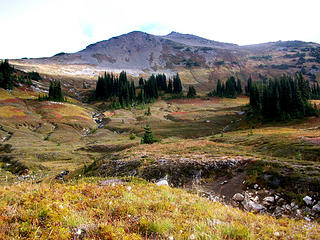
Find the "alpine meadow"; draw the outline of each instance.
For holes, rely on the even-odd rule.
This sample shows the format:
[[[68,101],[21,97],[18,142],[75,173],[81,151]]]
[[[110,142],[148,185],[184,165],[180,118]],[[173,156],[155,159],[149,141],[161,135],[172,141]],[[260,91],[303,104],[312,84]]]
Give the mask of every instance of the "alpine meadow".
[[[320,239],[320,38],[315,22],[317,1],[308,0],[304,2],[286,1],[279,3],[272,1],[231,1],[227,4],[219,1],[175,2],[120,1],[60,1],[19,0],[4,3],[0,10],[0,28],[3,34],[0,47],[0,239],[50,239],[54,240],[127,239],[209,240],[214,239]],[[58,52],[50,57],[51,52]]]

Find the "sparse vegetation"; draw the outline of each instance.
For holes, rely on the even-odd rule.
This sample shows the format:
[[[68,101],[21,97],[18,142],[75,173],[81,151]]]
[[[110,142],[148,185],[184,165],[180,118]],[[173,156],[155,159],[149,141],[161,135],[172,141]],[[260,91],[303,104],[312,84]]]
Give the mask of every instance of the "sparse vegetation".
[[[135,133],[131,133],[129,138],[131,139],[129,140],[133,140],[137,138],[136,137]]]
[[[270,55],[265,55],[263,56],[249,56],[250,59],[257,61],[266,60],[271,61],[272,60],[272,56]]]

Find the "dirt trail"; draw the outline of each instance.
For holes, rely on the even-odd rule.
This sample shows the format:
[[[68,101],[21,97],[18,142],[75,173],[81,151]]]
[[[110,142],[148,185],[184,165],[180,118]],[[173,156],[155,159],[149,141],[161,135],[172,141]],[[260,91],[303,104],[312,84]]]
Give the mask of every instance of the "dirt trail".
[[[218,196],[221,198],[223,198],[226,202],[230,202],[234,194],[238,193],[243,191],[245,185],[244,184],[245,179],[247,174],[245,170],[244,171],[232,177],[231,179],[226,176],[223,176],[218,178],[211,182],[205,182],[198,185],[193,186],[195,189],[201,192],[204,192],[211,195]]]

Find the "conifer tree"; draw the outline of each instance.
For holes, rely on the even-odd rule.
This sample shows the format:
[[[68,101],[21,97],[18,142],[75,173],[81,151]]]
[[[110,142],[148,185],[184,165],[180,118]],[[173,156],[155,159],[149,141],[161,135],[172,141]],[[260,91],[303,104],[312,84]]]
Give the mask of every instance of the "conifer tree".
[[[9,64],[9,62],[6,58],[6,60],[2,62],[0,62],[0,74],[1,72],[0,79],[0,87],[6,89],[12,89],[13,87],[13,80],[11,74],[13,71],[13,66],[12,68]]]
[[[60,81],[55,80],[50,82],[49,90],[49,94],[48,99],[52,101],[54,101],[63,102],[64,100],[63,94],[62,92],[61,85]]]
[[[245,88],[245,92],[248,97],[250,94],[252,84],[252,80],[251,76],[250,76],[247,81],[247,86]]]
[[[218,97],[223,97],[224,93],[223,94],[221,81],[219,78],[216,89],[216,93]]]
[[[167,92],[169,93],[173,93],[173,83],[171,78],[170,78],[168,83],[168,87]]]
[[[144,80],[141,76],[139,79],[139,87],[142,88],[144,84]]]
[[[151,128],[148,123],[145,128],[144,127],[145,131],[143,138],[142,136],[141,143],[144,144],[151,144],[155,142],[157,142],[157,141],[154,136],[152,132]]]
[[[232,98],[236,98],[237,96],[237,87],[236,82],[234,77],[233,76],[231,77],[226,81],[225,90],[225,97]]]
[[[181,94],[182,92],[182,86],[180,78],[178,72],[173,78],[173,93],[176,94]]]
[[[195,86],[189,86],[189,89],[187,95],[188,98],[194,98],[196,95],[196,91],[194,87]]]
[[[256,84],[251,85],[250,98],[250,105],[254,110],[262,115],[267,119],[278,119],[285,120],[293,118],[301,118],[305,116],[310,116],[318,114],[318,110],[313,107],[308,100],[310,95],[310,87],[308,87],[308,82],[304,80],[301,74],[297,74],[294,81],[290,76],[282,76],[279,82],[277,79],[273,80],[269,80],[262,88]]]
[[[240,79],[237,79],[237,84],[236,89],[237,87],[237,93],[238,95],[242,94],[242,88]]]

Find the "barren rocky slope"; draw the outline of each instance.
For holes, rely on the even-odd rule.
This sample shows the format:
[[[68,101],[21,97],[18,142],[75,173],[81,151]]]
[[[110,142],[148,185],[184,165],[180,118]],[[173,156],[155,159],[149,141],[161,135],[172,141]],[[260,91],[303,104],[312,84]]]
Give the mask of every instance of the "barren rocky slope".
[[[274,42],[245,46],[240,46],[233,44],[217,42],[192,35],[173,32],[165,36],[158,36],[136,31],[87,46],[84,50],[74,53],[60,53],[52,57],[36,59],[30,59],[12,60],[11,63],[23,69],[34,69],[42,73],[94,77],[103,71],[112,71],[117,72],[124,70],[135,76],[157,72],[164,72],[170,75],[179,71],[185,84],[198,84],[200,88],[212,88],[212,81],[226,78],[233,74],[241,79],[245,79],[251,75],[256,80],[263,80],[271,76],[279,76],[285,73],[293,74],[302,70],[306,78],[314,81],[320,77],[320,44],[298,41]]]

